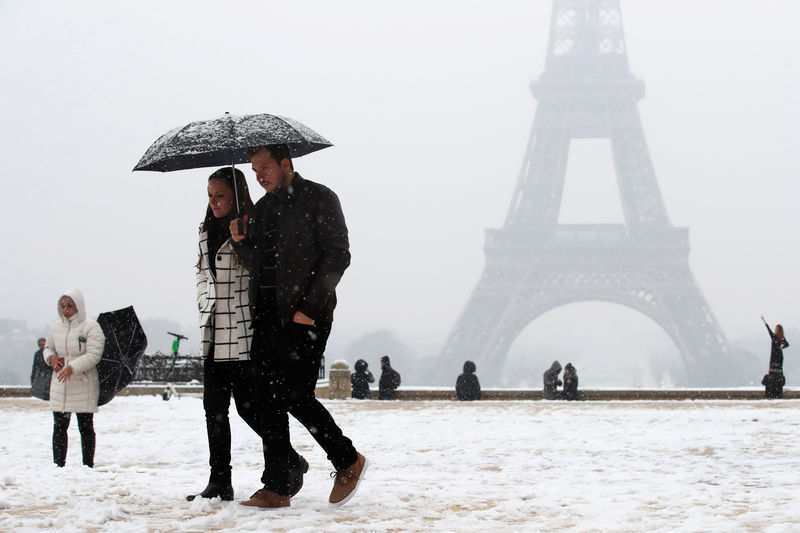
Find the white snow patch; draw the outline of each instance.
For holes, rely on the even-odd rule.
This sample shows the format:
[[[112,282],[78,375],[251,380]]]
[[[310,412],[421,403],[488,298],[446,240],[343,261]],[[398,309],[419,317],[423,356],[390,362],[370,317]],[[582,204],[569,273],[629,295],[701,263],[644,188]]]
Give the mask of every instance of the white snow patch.
[[[312,532],[425,531],[507,532],[526,531],[759,531],[784,532],[800,530],[800,438],[800,402],[794,400],[737,402],[540,402],[530,401],[434,402],[324,401],[340,426],[372,464],[354,500],[339,509],[328,508],[331,464],[306,430],[292,419],[292,442],[311,464],[303,489],[288,508],[268,511],[238,504],[258,488],[262,459],[259,440],[231,409],[235,501],[205,500],[185,501],[185,495],[203,489],[208,475],[205,425],[201,399],[187,396],[165,402],[159,396],[117,397],[94,417],[97,436],[96,469],[81,466],[78,427],[73,419],[66,468],[52,465],[51,444],[52,417],[44,402],[26,398],[0,398],[0,411],[6,430],[0,440],[0,531],[30,532],[45,529],[60,531],[273,531]]]

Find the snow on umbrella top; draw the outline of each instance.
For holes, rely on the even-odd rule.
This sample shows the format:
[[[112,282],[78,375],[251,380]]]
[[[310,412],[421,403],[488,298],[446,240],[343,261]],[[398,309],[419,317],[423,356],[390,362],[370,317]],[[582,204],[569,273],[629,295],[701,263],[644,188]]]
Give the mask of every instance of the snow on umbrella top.
[[[289,148],[292,157],[298,157],[331,146],[329,141],[300,122],[286,117],[264,114],[237,116],[226,113],[222,118],[193,122],[165,133],[150,146],[133,170],[166,171],[229,165],[249,162],[248,148],[267,145],[286,144]]]

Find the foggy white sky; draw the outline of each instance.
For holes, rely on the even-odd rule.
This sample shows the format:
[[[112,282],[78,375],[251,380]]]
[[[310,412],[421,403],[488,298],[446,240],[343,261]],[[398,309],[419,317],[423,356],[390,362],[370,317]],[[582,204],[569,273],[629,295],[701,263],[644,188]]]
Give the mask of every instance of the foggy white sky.
[[[341,284],[337,323],[352,330],[386,327],[405,337],[431,337],[431,347],[440,347],[483,270],[484,229],[502,225],[520,167],[536,105],[527,84],[543,72],[551,4],[548,0],[489,3],[476,1],[210,2],[0,1],[0,156],[3,168],[4,255],[0,261],[0,318],[22,318],[33,328],[54,319],[56,298],[66,287],[84,290],[90,314],[133,304],[142,318],[162,317],[196,325],[194,269],[197,229],[205,209],[207,169],[166,174],[130,172],[149,144],[169,128],[230,112],[240,114],[266,112],[295,117],[331,140],[336,146],[294,161],[303,176],[323,182],[339,193],[351,234],[353,261]],[[631,68],[646,83],[646,96],[639,105],[656,172],[672,224],[690,227],[690,266],[729,339],[761,333],[760,313],[790,326],[799,324],[797,278],[800,260],[793,232],[800,221],[796,128],[800,122],[800,38],[796,29],[800,6],[795,0],[621,1]],[[621,221],[608,152],[591,140],[577,147],[571,160],[561,222]],[[579,305],[531,326],[535,331],[574,327],[605,334],[593,307]],[[632,311],[623,311],[620,321],[638,325],[650,322]],[[262,193],[248,167],[244,168],[256,200]],[[581,196],[580,179],[598,189]],[[593,198],[610,198],[600,207]]]

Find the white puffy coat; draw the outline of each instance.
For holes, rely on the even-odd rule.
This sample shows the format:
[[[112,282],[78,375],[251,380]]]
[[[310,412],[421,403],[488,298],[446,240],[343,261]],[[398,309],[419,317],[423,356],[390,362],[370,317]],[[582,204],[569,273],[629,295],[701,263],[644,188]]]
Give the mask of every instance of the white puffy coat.
[[[207,232],[201,232],[199,239],[201,259],[200,269],[197,275],[197,298],[202,338],[202,356],[206,358],[213,340],[215,346],[214,361],[226,361],[249,360],[252,341],[251,318],[248,291],[249,285],[249,274],[246,268],[237,261],[231,240],[227,239],[213,257],[215,262],[216,278],[210,268],[209,263],[208,236]]]
[[[75,303],[78,312],[69,319],[64,317],[59,306],[58,311],[59,319],[52,324],[47,335],[43,356],[47,364],[51,364],[50,357],[56,355],[64,358],[66,365],[72,367],[73,373],[68,381],[62,383],[58,381],[56,372],[52,373],[49,406],[51,410],[56,412],[93,413],[98,411],[99,381],[96,366],[102,357],[105,341],[105,337],[101,327],[97,322],[86,317],[83,294],[77,290],[67,290],[62,296],[69,296]]]

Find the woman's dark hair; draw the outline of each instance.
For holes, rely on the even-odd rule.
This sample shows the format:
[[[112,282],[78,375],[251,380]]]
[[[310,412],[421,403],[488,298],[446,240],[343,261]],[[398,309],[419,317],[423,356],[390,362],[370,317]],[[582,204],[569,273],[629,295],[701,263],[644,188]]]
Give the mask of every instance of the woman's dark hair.
[[[208,180],[220,180],[226,182],[234,193],[234,198],[238,198],[238,214],[235,208],[229,217],[232,219],[246,214],[251,218],[254,211],[254,205],[251,199],[245,176],[240,170],[233,167],[224,167],[219,169],[210,175]],[[209,227],[216,219],[209,203],[207,207],[205,217],[201,226],[201,232],[208,231]],[[198,258],[197,267],[198,271],[202,271],[202,253]]]
[[[234,193],[234,197],[238,199],[238,216],[246,214],[250,217],[254,210],[254,205],[251,199],[245,176],[240,170],[233,167],[223,167],[211,174],[208,180],[218,180],[225,181]],[[201,226],[201,231],[207,231],[210,223],[215,220],[213,212],[209,204],[206,210],[206,214],[203,222]],[[237,217],[237,212],[235,208],[232,214],[232,218]]]

